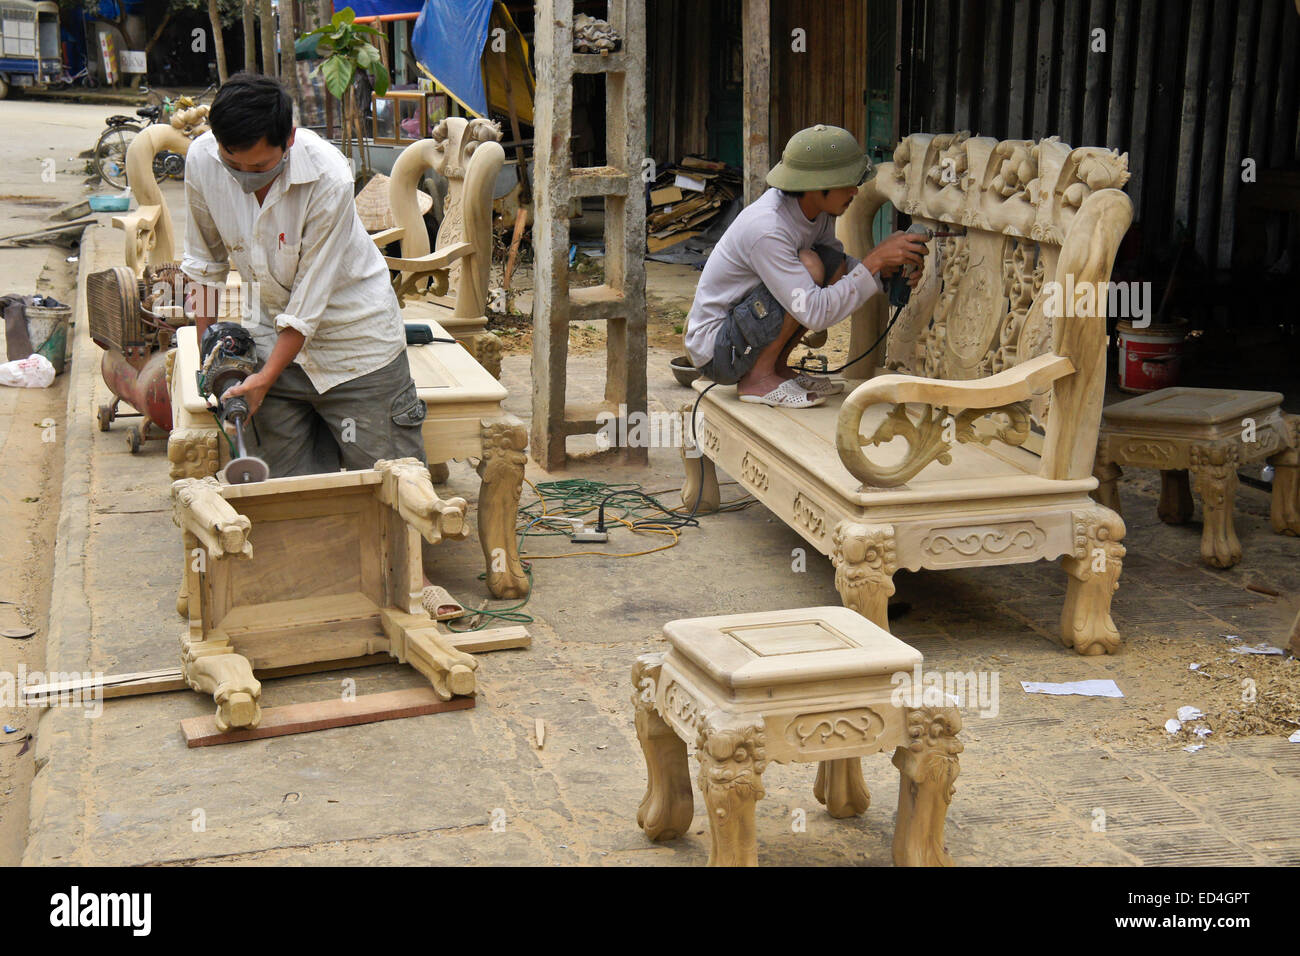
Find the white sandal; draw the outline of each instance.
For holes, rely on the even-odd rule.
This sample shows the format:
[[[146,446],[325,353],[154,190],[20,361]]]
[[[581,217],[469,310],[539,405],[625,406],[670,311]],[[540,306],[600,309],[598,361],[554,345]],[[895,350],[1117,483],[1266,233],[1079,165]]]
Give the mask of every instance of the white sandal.
[[[812,395],[798,386],[794,380],[784,380],[780,385],[762,396],[745,394],[739,396],[741,402],[763,404],[774,407],[789,408],[807,408],[822,405],[825,400],[822,396]]]
[[[821,378],[800,372],[793,381],[800,387],[813,394],[825,397],[840,394],[846,389],[843,381]]]

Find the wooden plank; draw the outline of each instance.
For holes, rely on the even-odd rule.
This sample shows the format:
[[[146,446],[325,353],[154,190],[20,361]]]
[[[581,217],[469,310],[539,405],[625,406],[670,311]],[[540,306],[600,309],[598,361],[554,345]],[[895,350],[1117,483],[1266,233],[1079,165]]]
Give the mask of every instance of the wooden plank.
[[[1036,140],[1060,131],[1050,129],[1053,120],[1052,105],[1052,69],[1055,56],[1055,24],[1056,4],[1052,2],[1038,5],[1038,26],[1035,58],[1032,117],[1032,130],[1030,138]]]
[[[23,689],[23,705],[38,706],[59,695],[80,694],[98,688],[102,699],[112,699],[189,689],[177,667],[135,672],[28,686]],[[525,626],[508,626],[467,633],[441,633],[444,643],[469,654],[531,647],[531,635]],[[395,659],[387,652],[335,660],[317,661],[281,667],[254,669],[258,680],[264,680],[395,663]]]
[[[506,649],[523,648],[531,646],[531,636],[525,626],[509,626],[468,633],[445,633],[441,635],[444,642],[461,651],[468,653],[478,653]]]
[[[957,35],[953,62],[956,70],[957,78],[954,113],[954,130],[970,130],[977,119],[972,101],[972,94],[976,87],[973,65],[976,61],[976,54],[982,50],[982,38],[976,30],[975,23],[978,19],[973,5],[962,3],[958,9]]]
[[[1029,0],[1015,0],[1011,18],[1010,90],[1005,131],[1008,138],[1028,138],[1030,133],[1025,122],[1026,93],[1028,85],[1028,76],[1030,29]]]
[[[1278,17],[1284,11],[1281,4],[1265,2],[1262,6],[1252,96],[1252,102],[1246,155],[1256,160],[1257,170],[1266,167],[1270,121],[1270,105],[1273,101],[1275,86],[1277,82],[1277,45],[1280,34]],[[1295,59],[1294,54],[1289,59]]]
[[[1081,75],[1080,64],[1081,58],[1087,55],[1088,34],[1080,29],[1084,12],[1081,0],[1063,0],[1060,55],[1058,63],[1058,118],[1056,130],[1065,142],[1075,145],[1087,145],[1080,138],[1080,127]]]
[[[985,38],[979,109],[979,128],[981,133],[1001,139],[1006,136],[1006,107],[1007,85],[1001,76],[1003,52],[1004,12],[1002,0],[987,0]]]
[[[1230,46],[1228,39],[1233,30],[1234,0],[1214,0],[1209,64],[1202,123],[1199,186],[1197,193],[1195,232],[1195,245],[1197,253],[1205,264],[1211,265],[1216,247],[1214,234],[1218,219],[1214,216],[1223,167],[1224,134],[1227,110],[1227,88],[1231,80]]]
[[[1129,166],[1132,176],[1126,187],[1140,219],[1146,174],[1147,132],[1154,79],[1152,65],[1154,61],[1154,48],[1157,32],[1158,0],[1132,0],[1141,3],[1138,31],[1139,41],[1131,91],[1132,104],[1130,129]]]
[[[929,131],[946,131],[955,130],[951,100],[952,92],[950,76],[956,61],[952,47],[949,25],[951,18],[951,6],[943,0],[935,0],[934,34],[933,99],[929,112],[929,124],[924,128]]]
[[[1252,49],[1258,41],[1259,0],[1243,0],[1238,10],[1226,133],[1223,144],[1224,154],[1221,197],[1218,212],[1218,240],[1216,265],[1223,270],[1231,266],[1238,190],[1241,184],[1241,162],[1249,105],[1248,95]],[[1227,36],[1219,39],[1226,45]]]
[[[363,695],[350,699],[331,699],[263,709],[261,723],[255,728],[222,732],[218,730],[213,715],[205,715],[181,720],[181,727],[189,748],[216,745],[274,737],[472,708],[476,705],[474,697],[456,697],[443,702],[429,686],[369,695]]]
[[[1276,168],[1283,166],[1287,160],[1300,154],[1300,142],[1293,144],[1292,135],[1300,140],[1300,122],[1298,118],[1296,104],[1300,79],[1297,75],[1299,56],[1285,55],[1280,58],[1274,109],[1272,115],[1274,124],[1269,152],[1269,167]],[[1300,15],[1293,16],[1286,10],[1282,24],[1280,50],[1293,52],[1300,40],[1297,36],[1300,31]]]
[[[1200,98],[1205,68],[1205,34],[1209,0],[1192,0],[1184,79],[1174,204],[1174,221],[1189,225],[1192,213],[1191,201],[1197,172],[1196,149],[1198,144],[1197,131],[1200,107]]]
[[[1109,100],[1106,112],[1106,137],[1104,146],[1124,152],[1128,150],[1129,138],[1129,128],[1128,123],[1133,91],[1131,86],[1133,49],[1133,3],[1128,0],[1117,0],[1113,19],[1108,36],[1108,48],[1110,52]]]
[[[1111,46],[1115,39],[1111,25],[1107,19],[1108,0],[1092,0],[1086,11],[1082,41],[1084,45],[1085,71],[1081,136],[1080,145],[1098,145],[1104,128],[1103,117],[1106,99],[1104,85],[1110,58],[1113,54]],[[1092,31],[1099,28],[1105,31],[1106,52],[1093,52]]]

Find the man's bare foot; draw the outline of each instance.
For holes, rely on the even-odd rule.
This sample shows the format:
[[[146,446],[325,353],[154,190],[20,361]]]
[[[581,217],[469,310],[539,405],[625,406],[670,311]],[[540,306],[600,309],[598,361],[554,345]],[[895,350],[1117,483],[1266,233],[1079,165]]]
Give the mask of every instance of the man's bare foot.
[[[746,377],[741,379],[737,386],[738,393],[744,395],[764,396],[780,386],[784,382],[795,378],[794,374],[782,375],[778,369],[771,373],[760,376]],[[793,372],[785,366],[784,371]]]

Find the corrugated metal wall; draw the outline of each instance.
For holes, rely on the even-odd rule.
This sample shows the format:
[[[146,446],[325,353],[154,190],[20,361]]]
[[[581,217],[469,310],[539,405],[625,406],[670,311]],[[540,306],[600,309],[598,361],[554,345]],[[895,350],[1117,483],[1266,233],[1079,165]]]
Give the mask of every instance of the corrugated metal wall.
[[[1258,172],[1295,166],[1300,158],[1300,76],[1300,14],[1291,0],[899,0],[902,37],[901,128],[910,132],[963,129],[995,138],[1036,138],[1057,133],[1071,145],[1103,145],[1129,153],[1130,185],[1144,257],[1169,251],[1181,222],[1192,234],[1197,258],[1206,266],[1225,269],[1232,264],[1236,212],[1244,158],[1254,159]],[[1289,238],[1279,230],[1271,237],[1268,255],[1276,255]],[[1103,41],[1105,53],[1091,49]]]

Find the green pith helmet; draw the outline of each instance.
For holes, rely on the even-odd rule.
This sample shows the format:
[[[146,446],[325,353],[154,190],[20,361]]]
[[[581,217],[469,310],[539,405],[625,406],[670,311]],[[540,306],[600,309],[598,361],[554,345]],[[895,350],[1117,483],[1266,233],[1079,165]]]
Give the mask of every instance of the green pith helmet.
[[[770,186],[793,192],[830,189],[861,185],[873,170],[873,164],[852,135],[845,129],[820,124],[794,134],[785,146],[781,161],[767,174],[766,181]]]

